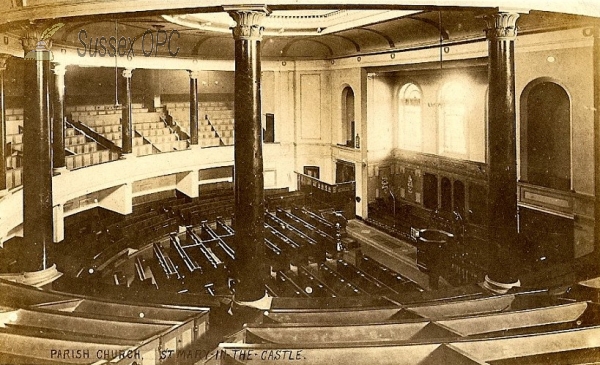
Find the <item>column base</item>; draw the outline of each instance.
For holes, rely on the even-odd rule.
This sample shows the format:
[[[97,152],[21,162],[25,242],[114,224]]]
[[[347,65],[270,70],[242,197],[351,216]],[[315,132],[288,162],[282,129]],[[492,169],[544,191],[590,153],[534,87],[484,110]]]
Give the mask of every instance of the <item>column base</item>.
[[[59,278],[64,274],[58,271],[54,263],[52,266],[46,269],[41,270],[33,272],[11,273],[6,273],[0,274],[0,278],[22,284],[38,287],[46,286]]]
[[[59,167],[57,168],[53,168],[53,175],[56,176],[71,172],[65,167]]]
[[[235,306],[246,307],[263,310],[267,310],[271,309],[272,299],[274,298],[270,297],[265,291],[265,295],[260,299],[253,301],[236,301],[235,298],[235,294],[233,300],[233,305]]]
[[[124,153],[118,158],[121,160],[125,160],[134,158],[138,157],[135,154],[131,153]]]
[[[481,285],[482,287],[491,291],[497,294],[505,294],[514,287],[520,287],[521,284],[519,279],[512,283],[503,283],[495,281],[491,279],[486,275],[485,280]]]

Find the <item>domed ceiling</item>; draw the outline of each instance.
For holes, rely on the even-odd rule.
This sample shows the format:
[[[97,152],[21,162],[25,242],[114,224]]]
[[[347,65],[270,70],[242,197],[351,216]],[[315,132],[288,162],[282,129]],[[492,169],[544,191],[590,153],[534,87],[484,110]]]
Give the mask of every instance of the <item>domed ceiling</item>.
[[[345,9],[274,10],[262,23],[265,28],[261,49],[262,59],[329,59],[380,52],[389,52],[444,43],[448,45],[469,40],[483,39],[485,23],[480,16],[493,9],[481,8],[453,8],[441,10],[428,8],[419,10]],[[178,57],[205,59],[233,59],[234,43],[230,28],[235,24],[225,11],[204,13],[145,15],[139,13],[121,14],[117,17],[76,17],[69,19],[53,38],[55,45],[83,50],[98,50],[97,57],[104,57],[111,37],[118,39],[125,37],[127,46],[136,55],[165,55],[176,52]],[[518,23],[520,34],[570,27],[589,26],[594,18],[582,16],[536,11],[521,16]]]

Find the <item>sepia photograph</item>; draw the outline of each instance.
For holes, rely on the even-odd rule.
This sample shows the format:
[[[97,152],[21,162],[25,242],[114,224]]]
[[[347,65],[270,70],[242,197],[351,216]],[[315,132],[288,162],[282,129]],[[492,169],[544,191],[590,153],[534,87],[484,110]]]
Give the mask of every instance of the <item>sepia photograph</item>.
[[[257,3],[234,0],[0,0],[0,365],[268,365],[495,365],[600,364],[600,93],[600,2],[593,0],[266,0]]]

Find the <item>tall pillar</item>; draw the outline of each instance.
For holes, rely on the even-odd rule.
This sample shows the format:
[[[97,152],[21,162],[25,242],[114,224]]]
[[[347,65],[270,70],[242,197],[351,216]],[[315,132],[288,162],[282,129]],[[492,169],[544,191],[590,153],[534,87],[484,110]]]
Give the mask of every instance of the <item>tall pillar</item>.
[[[65,170],[65,114],[64,108],[65,88],[65,80],[66,66],[58,63],[54,63],[53,71],[54,73],[54,87],[52,101],[53,108],[52,117],[52,135],[53,161],[54,173]]]
[[[595,194],[594,225],[594,249],[599,256],[600,254],[600,23],[594,27],[593,60],[594,90],[594,148],[595,154],[594,158]]]
[[[268,269],[264,264],[264,189],[263,168],[260,83],[261,70],[260,63],[260,43],[262,36],[261,20],[269,13],[267,7],[257,7],[224,8],[236,22],[233,32],[235,43],[235,87],[234,102],[235,134],[234,147],[235,219],[236,268],[238,281],[234,298],[238,301],[256,301],[266,296],[264,282]]]
[[[40,40],[38,30],[32,25],[27,31],[26,37],[22,38],[22,43],[25,53],[23,87],[26,91],[24,99],[23,160],[23,194],[24,204],[23,208],[24,248],[20,257],[24,260],[18,264],[20,269],[24,271],[36,271],[49,268],[51,264],[48,256],[53,240],[52,167],[51,134],[49,89],[50,65],[52,54],[49,50],[49,41]]]
[[[198,83],[199,71],[189,71],[190,81],[190,141],[191,145],[198,145],[198,127],[199,123],[198,98]]]
[[[6,66],[6,62],[10,56],[8,55],[0,55],[0,191],[7,189],[7,168],[6,159],[10,153],[6,148],[7,139],[6,136],[6,115],[5,104],[4,81]]]
[[[126,69],[121,73],[125,80],[121,95],[123,101],[122,103],[122,116],[121,120],[122,138],[122,153],[125,155],[133,153],[133,127],[132,106],[131,85],[132,69]]]
[[[516,116],[515,103],[515,53],[514,49],[517,32],[516,24],[519,14],[510,12],[499,12],[485,17],[488,25],[486,32],[489,43],[489,89],[488,108],[489,112],[488,133],[488,196],[487,213],[490,233],[489,237],[498,249],[494,266],[490,269],[489,278],[496,282],[503,283],[513,283],[517,281],[517,276],[515,272],[515,251],[510,252],[516,247],[518,237],[517,206]]]

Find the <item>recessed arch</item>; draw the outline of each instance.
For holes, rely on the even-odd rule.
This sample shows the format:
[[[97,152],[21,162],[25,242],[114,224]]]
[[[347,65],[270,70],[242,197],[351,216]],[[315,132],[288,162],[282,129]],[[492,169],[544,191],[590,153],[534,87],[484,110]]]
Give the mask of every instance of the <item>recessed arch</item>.
[[[521,169],[521,179],[532,184],[554,189],[567,191],[571,189],[572,172],[571,149],[571,133],[572,107],[571,98],[565,87],[555,80],[550,78],[540,78],[530,82],[523,90],[520,100],[521,129],[520,133]]]
[[[342,114],[341,127],[342,141],[346,146],[350,147],[354,147],[355,143],[356,126],[355,121],[355,95],[353,90],[351,86],[347,85],[343,88],[341,95]]]
[[[372,29],[364,27],[360,27],[355,29],[360,30],[361,30],[370,32],[378,35],[385,39],[388,43],[390,47],[391,48],[395,48],[395,44],[392,38],[388,35],[382,32]]]
[[[449,34],[447,30],[438,22],[428,19],[422,18],[415,16],[407,16],[406,18],[425,23],[435,28],[441,35],[443,40],[448,40],[449,38]]]
[[[360,52],[361,48],[359,44],[355,41],[349,37],[347,37],[337,34],[330,34],[327,36],[331,36],[340,38],[345,40],[353,44],[355,48],[356,52]]]
[[[289,42],[282,48],[281,52],[281,56],[286,57],[289,50],[291,46],[298,42],[302,41],[306,41],[313,42],[319,44],[323,46],[328,50],[329,56],[333,56],[334,54],[333,49],[327,44],[321,41],[315,40],[316,39],[304,38],[300,38],[298,39],[294,39]]]

